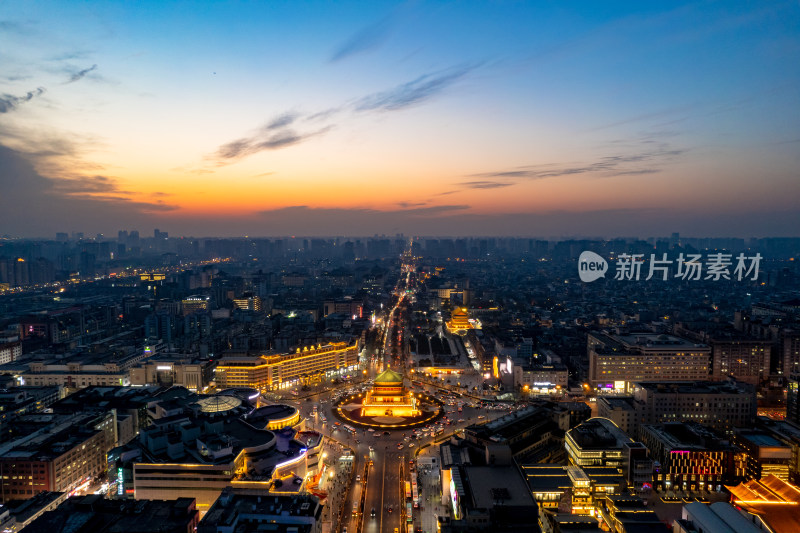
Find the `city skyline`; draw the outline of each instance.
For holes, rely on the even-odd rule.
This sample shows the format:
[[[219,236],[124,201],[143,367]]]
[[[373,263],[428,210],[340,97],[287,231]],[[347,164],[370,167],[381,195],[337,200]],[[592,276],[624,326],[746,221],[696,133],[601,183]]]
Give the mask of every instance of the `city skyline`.
[[[798,235],[800,186],[799,10],[797,3],[582,4],[576,7],[493,4],[222,4],[197,7],[176,3],[123,4],[38,2],[6,7],[0,18],[0,35],[13,44],[0,53],[6,67],[0,81],[0,186],[7,201],[0,219],[0,233],[21,237],[50,237],[58,231],[115,234],[118,229],[167,230],[170,234],[200,236],[357,235],[638,236],[780,237]]]

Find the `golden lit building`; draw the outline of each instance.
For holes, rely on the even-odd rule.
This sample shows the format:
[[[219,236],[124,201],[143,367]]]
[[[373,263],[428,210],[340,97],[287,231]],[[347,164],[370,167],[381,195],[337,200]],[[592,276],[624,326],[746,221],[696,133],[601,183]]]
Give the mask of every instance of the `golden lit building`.
[[[183,315],[186,316],[196,312],[202,312],[210,310],[210,297],[199,295],[197,296],[191,296],[182,300]]]
[[[251,296],[245,296],[238,298],[233,299],[234,308],[239,309],[259,312],[263,311],[262,301],[260,297],[249,295]]]
[[[356,370],[358,363],[358,345],[339,342],[322,346],[298,348],[296,352],[288,354],[225,357],[215,369],[215,380],[218,388],[251,387],[262,391],[280,389],[311,381],[317,381],[324,378]]]
[[[464,308],[456,308],[451,315],[451,320],[446,323],[447,329],[452,332],[456,332],[462,330],[467,330],[473,328],[469,321],[469,316],[467,310]]]
[[[419,415],[420,411],[417,406],[417,401],[412,392],[404,389],[402,375],[389,369],[387,369],[375,378],[372,390],[367,393],[362,404],[362,416],[377,416],[410,417]]]
[[[773,475],[768,475],[760,480],[753,479],[743,482],[736,486],[725,486],[730,491],[732,504],[751,514],[758,516],[765,527],[761,527],[762,530],[771,531],[778,533],[794,533],[800,530],[800,488],[780,479]]]

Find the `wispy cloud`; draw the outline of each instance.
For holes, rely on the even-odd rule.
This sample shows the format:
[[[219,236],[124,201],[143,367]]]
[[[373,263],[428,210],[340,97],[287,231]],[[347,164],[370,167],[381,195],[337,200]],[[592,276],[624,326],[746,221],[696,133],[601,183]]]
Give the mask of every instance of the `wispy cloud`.
[[[320,112],[305,114],[294,111],[288,111],[280,114],[269,120],[252,134],[223,144],[207,159],[219,164],[227,164],[262,151],[275,150],[294,146],[326,133],[334,128],[333,117],[337,115],[357,115],[365,113],[401,110],[424,102],[441,93],[475,69],[478,65],[456,67],[446,70],[424,75],[388,90],[362,97],[353,102],[330,108]],[[313,122],[317,128],[309,131],[302,131],[303,126]]]
[[[589,164],[566,164],[536,165],[510,170],[474,174],[469,177],[484,179],[480,181],[472,181],[461,184],[475,188],[484,188],[505,187],[514,184],[508,179],[544,179],[556,177],[583,175],[591,175],[604,178],[616,176],[653,174],[662,171],[656,166],[665,164],[684,154],[688,150],[680,149],[670,149],[664,145],[656,149],[630,154],[607,156]],[[493,182],[489,179],[498,179],[506,181]]]
[[[71,195],[98,194],[99,193],[123,193],[119,189],[115,179],[106,176],[96,175],[94,176],[82,176],[77,178],[53,180],[54,190],[60,193]]]
[[[478,66],[476,64],[471,66],[462,66],[435,73],[423,75],[414,80],[397,86],[388,90],[363,97],[354,106],[356,111],[391,111],[403,109],[421,103],[434,97],[466,76]]]
[[[397,209],[382,210],[370,208],[331,208],[321,207],[317,208],[304,205],[290,206],[282,208],[264,210],[259,213],[263,215],[271,215],[277,213],[294,213],[301,212],[315,215],[316,216],[323,215],[327,216],[348,215],[356,213],[374,216],[390,217],[395,215],[429,217],[434,217],[457,211],[464,211],[470,209],[469,205],[462,204],[458,205],[433,205],[421,207],[412,207]]]
[[[80,70],[71,74],[70,78],[65,83],[69,84],[78,81],[97,69],[97,65],[95,64],[90,67]]]
[[[283,128],[290,125],[294,122],[299,118],[299,114],[291,112],[287,112],[274,118],[266,125],[264,127],[265,130],[273,130]]]
[[[14,74],[12,75],[7,75],[2,77],[2,79],[9,82],[22,81],[33,78],[29,75],[18,74]]]
[[[658,173],[662,171],[661,169],[641,169],[639,170],[633,170],[617,172],[615,174],[616,176],[635,175],[642,175],[653,174]]]
[[[269,128],[264,128],[253,136],[238,139],[222,145],[210,158],[222,164],[234,161],[253,154],[264,151],[281,149],[296,145],[314,137],[324,134],[333,127],[329,126],[318,130],[300,134],[290,129],[280,129],[276,131]]]
[[[289,127],[301,117],[299,113],[291,111],[283,113],[269,120],[252,135],[235,140],[220,146],[210,159],[222,164],[234,161],[265,150],[275,150],[295,145],[315,136],[323,134],[330,129],[330,126],[310,132],[300,133]]]
[[[514,185],[513,183],[504,182],[484,181],[470,181],[466,182],[463,182],[459,184],[461,186],[474,189],[490,189],[503,188],[508,187]]]
[[[358,54],[367,52],[380,46],[389,36],[393,27],[390,18],[387,17],[379,21],[369,25],[363,28],[354,34],[337,47],[329,60],[334,63]]]
[[[8,94],[4,94],[0,95],[0,114],[7,113],[16,109],[21,104],[29,101],[38,96],[42,95],[45,91],[44,87],[39,87],[36,89],[28,92],[23,96],[16,96]]]
[[[14,21],[4,20],[0,20],[0,32],[20,34],[25,34],[30,33],[32,28],[30,24],[25,24]]]

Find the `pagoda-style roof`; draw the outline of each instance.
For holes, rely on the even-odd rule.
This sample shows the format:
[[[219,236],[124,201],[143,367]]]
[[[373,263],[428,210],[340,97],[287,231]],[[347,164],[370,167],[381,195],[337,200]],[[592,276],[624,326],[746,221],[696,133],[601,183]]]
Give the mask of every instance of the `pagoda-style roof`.
[[[386,369],[386,370],[377,376],[374,380],[374,384],[402,384],[403,380],[403,376],[400,374],[390,369]]]

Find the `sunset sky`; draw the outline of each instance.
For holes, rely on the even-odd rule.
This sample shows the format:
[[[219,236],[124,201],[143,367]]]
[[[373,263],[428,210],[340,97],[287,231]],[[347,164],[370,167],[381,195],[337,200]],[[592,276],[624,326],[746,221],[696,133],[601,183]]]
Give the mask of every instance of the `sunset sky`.
[[[56,231],[116,234],[118,229],[162,230],[174,235],[370,235],[375,234],[569,236],[664,236],[676,231],[693,236],[796,236],[800,227],[800,1],[758,2],[228,2],[3,2],[0,11],[0,235],[52,238]]]

